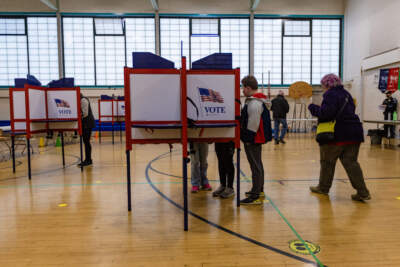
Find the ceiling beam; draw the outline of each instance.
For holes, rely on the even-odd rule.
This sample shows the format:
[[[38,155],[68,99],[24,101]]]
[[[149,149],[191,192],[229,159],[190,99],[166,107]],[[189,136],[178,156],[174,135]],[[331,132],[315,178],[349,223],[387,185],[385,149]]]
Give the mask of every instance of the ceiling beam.
[[[250,3],[250,8],[252,12],[253,10],[253,13],[256,9],[260,1],[261,0],[251,0]]]
[[[49,0],[40,0],[43,4],[47,5],[50,9],[52,9],[56,11],[58,11],[58,8]]]
[[[159,11],[158,0],[150,0],[154,10],[157,11]]]

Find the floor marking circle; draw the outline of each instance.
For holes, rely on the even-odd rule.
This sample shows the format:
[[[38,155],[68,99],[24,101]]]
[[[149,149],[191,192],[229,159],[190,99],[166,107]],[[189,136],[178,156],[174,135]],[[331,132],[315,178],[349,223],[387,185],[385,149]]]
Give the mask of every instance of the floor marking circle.
[[[305,255],[309,255],[311,254],[310,251],[314,254],[316,254],[320,252],[320,246],[309,241],[304,241],[304,244],[302,241],[298,240],[292,240],[290,241],[289,242],[289,247],[293,252]],[[306,248],[305,244],[308,246],[309,250]]]
[[[395,198],[398,200],[400,200],[400,196]]]

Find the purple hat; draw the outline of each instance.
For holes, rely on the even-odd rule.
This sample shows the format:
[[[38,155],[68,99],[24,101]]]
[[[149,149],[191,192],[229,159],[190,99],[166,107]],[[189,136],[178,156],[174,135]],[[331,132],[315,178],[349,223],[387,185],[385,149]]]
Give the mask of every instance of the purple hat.
[[[321,80],[321,85],[327,88],[328,89],[339,86],[343,85],[342,84],[340,77],[339,77],[335,74],[331,73],[324,76]]]

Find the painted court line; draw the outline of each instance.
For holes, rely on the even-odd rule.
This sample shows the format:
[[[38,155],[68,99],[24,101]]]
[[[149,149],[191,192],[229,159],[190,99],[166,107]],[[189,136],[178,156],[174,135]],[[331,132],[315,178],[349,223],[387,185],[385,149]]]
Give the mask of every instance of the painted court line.
[[[210,221],[189,210],[189,214],[194,217],[220,230],[254,244],[275,252],[280,254],[302,262],[312,264],[316,266],[324,266],[318,260],[317,263],[310,260],[292,254],[271,246],[258,241],[228,229],[224,227]],[[183,211],[183,207],[175,202],[164,194],[153,184],[151,179],[149,175],[149,170],[151,170],[151,164],[161,159],[166,154],[162,154],[149,162],[146,168],[145,175],[147,180],[152,188],[163,198],[172,204],[179,209]]]

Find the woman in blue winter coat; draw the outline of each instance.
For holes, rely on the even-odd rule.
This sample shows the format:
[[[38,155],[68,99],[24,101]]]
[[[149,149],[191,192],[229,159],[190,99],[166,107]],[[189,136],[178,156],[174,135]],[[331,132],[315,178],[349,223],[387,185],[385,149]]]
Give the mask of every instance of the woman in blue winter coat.
[[[308,108],[312,115],[318,118],[318,122],[327,122],[336,120],[334,132],[334,141],[328,143],[320,144],[320,170],[319,185],[310,187],[311,192],[327,195],[331,187],[334,175],[337,159],[340,159],[353,187],[358,192],[351,196],[354,201],[363,201],[371,199],[370,194],[365,184],[362,170],[358,161],[358,157],[360,145],[364,140],[363,128],[359,118],[355,113],[355,107],[353,99],[349,92],[345,90],[339,77],[334,74],[328,74],[322,78],[321,83],[324,90],[323,99],[321,106],[310,104]]]

